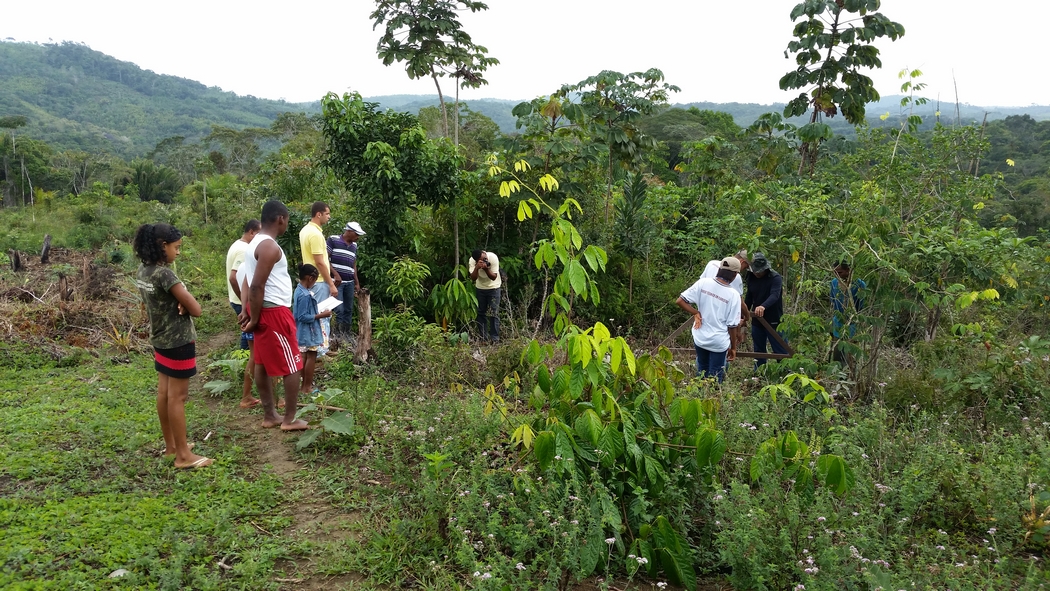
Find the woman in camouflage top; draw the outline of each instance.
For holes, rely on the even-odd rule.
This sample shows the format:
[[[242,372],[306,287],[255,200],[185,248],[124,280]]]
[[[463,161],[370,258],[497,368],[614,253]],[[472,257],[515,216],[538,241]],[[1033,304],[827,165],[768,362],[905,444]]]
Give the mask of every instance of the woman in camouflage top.
[[[168,224],[143,224],[137,231],[133,243],[134,251],[141,262],[136,275],[136,283],[150,321],[150,342],[155,351],[155,368],[158,374],[157,410],[165,442],[165,457],[174,456],[176,468],[196,468],[210,465],[214,460],[193,454],[188,442],[184,407],[188,394],[189,378],[196,374],[195,353],[195,331],[192,318],[201,316],[201,306],[169,267],[179,254],[182,241],[182,232]]]

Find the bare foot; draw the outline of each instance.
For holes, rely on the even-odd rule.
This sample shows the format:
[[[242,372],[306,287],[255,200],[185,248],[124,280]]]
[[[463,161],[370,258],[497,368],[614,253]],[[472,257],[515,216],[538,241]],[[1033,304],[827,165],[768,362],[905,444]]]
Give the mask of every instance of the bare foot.
[[[178,462],[175,463],[175,467],[179,469],[194,469],[210,465],[215,461],[211,459],[203,456],[192,455],[190,461],[182,465]]]
[[[281,399],[279,400],[278,400],[276,404],[276,408],[281,409],[285,408],[285,400]]]
[[[309,427],[307,421],[300,419],[298,419],[290,423],[283,423],[280,427],[282,431],[296,431],[307,430]]]
[[[281,424],[281,418],[275,419],[264,419],[261,425],[264,429],[267,429],[275,427]]]
[[[249,409],[259,405],[262,402],[256,398],[251,398],[249,399],[244,399],[239,403],[239,407],[243,409]]]
[[[174,450],[165,449],[163,456],[167,459],[173,458],[177,455]],[[192,443],[188,443],[188,448],[192,450],[195,446],[195,443],[190,442]]]

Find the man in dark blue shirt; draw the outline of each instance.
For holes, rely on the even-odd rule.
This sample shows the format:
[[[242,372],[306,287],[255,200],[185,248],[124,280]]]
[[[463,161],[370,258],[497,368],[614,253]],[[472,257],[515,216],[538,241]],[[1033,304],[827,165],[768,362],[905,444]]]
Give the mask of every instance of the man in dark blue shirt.
[[[776,271],[772,270],[770,264],[763,253],[755,252],[745,282],[747,289],[744,301],[753,316],[764,318],[775,332],[783,314],[782,293],[782,278]],[[786,350],[770,335],[761,323],[754,320],[751,331],[755,353],[767,353],[767,343],[771,346],[774,353],[787,354]],[[755,362],[756,368],[764,364],[766,359],[757,358]]]
[[[353,316],[356,289],[359,283],[357,279],[357,240],[366,233],[358,222],[353,221],[346,224],[342,235],[334,235],[329,237],[326,242],[327,249],[332,268],[336,272],[337,280],[337,298],[344,303],[335,309],[336,317],[335,333],[343,337],[351,337],[353,333],[351,325]]]

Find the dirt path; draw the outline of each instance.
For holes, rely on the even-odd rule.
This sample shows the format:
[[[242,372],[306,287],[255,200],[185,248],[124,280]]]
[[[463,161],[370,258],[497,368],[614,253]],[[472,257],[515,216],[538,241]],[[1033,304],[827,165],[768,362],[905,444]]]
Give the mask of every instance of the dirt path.
[[[194,397],[204,402],[215,415],[223,417],[223,422],[233,433],[234,438],[247,452],[254,466],[269,471],[284,483],[282,494],[291,501],[288,508],[291,526],[282,532],[272,534],[289,539],[289,547],[294,542],[309,541],[316,545],[314,553],[278,563],[275,579],[282,590],[297,591],[334,590],[352,587],[365,579],[355,573],[329,575],[320,573],[318,567],[326,555],[344,551],[347,544],[356,542],[355,524],[363,518],[359,511],[347,511],[332,504],[317,488],[308,467],[298,459],[294,447],[298,435],[284,434],[278,430],[261,428],[261,409],[244,410],[239,408],[237,400],[227,394],[224,398],[211,396],[200,387],[207,380],[199,379],[194,382]],[[198,358],[203,358],[214,351],[230,347],[237,336],[233,333],[224,333],[208,339],[201,347]]]

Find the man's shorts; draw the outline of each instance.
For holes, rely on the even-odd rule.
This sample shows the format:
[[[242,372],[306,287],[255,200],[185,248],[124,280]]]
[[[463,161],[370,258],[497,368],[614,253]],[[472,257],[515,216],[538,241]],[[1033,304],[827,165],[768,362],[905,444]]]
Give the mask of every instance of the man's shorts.
[[[298,350],[298,345],[295,322],[290,309],[285,307],[264,307],[254,332],[255,338],[254,356],[256,364],[262,366],[269,377],[283,377],[300,371],[303,367],[302,356]]]
[[[242,331],[240,334],[240,348],[243,350],[249,350],[249,341],[253,341],[254,337],[253,333],[246,333]],[[242,310],[242,305],[230,302],[232,308],[238,316]]]

